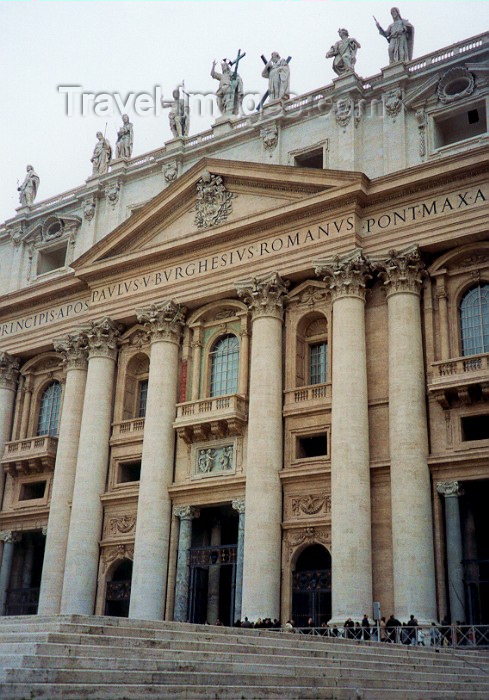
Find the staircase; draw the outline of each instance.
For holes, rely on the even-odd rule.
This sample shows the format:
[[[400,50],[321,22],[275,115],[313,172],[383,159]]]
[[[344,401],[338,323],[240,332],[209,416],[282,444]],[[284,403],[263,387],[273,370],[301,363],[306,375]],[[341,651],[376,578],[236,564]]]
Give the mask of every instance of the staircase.
[[[167,622],[153,622],[104,617],[69,616],[0,617],[0,700],[86,700],[144,700],[176,698],[208,699],[297,698],[424,700],[447,698],[459,700],[487,700],[489,696],[489,652],[425,648],[308,636],[265,630],[238,629]]]

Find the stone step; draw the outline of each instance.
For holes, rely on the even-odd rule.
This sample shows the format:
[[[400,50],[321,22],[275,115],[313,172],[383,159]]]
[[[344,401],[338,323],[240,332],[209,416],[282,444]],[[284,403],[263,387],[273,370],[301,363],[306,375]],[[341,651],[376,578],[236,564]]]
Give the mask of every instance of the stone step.
[[[120,683],[122,675],[125,684],[171,685],[185,683],[190,686],[221,685],[234,685],[239,688],[250,685],[257,685],[258,673],[252,667],[244,672],[235,673],[229,669],[223,672],[205,672],[201,670],[145,671],[133,670],[125,674],[120,670],[74,670],[7,668],[0,671],[0,683],[17,683],[80,684],[87,685]],[[267,685],[280,686],[288,686],[293,679],[294,685],[316,687],[335,685],[339,687],[347,687],[353,684],[371,688],[384,688],[387,680],[374,672],[368,673],[368,677],[361,672],[330,673],[319,671],[306,675],[295,673],[293,668],[285,667],[279,673],[267,671],[265,677]],[[409,680],[409,687],[413,689],[456,691],[462,690],[468,686],[479,691],[485,690],[489,698],[489,680],[474,679],[469,683],[458,680],[446,680],[442,673],[434,680],[412,676]],[[395,680],[389,675],[389,688],[406,688],[406,679]]]
[[[212,649],[221,653],[227,653],[238,648],[241,653],[255,653],[257,649],[272,655],[292,653],[297,656],[308,656],[312,654],[318,658],[333,654],[339,656],[353,655],[359,657],[383,658],[397,664],[411,664],[417,660],[427,663],[446,665],[455,661],[459,663],[465,660],[473,662],[477,659],[478,663],[489,668],[489,655],[482,657],[473,655],[471,651],[463,653],[458,650],[446,649],[435,650],[401,645],[376,645],[364,642],[351,643],[345,640],[332,640],[312,642],[304,642],[302,637],[296,639],[296,645],[283,645],[281,637],[266,639],[259,637],[236,638],[236,642],[217,642],[211,634],[204,637],[187,635],[184,640],[178,635],[174,638],[160,638],[112,636],[108,634],[56,632],[15,633],[11,632],[0,636],[0,648],[7,650],[8,644],[47,642],[71,644],[80,644],[89,640],[92,645],[110,646],[115,645],[126,647],[203,651]]]
[[[316,664],[298,665],[287,660],[271,665],[262,658],[252,662],[237,662],[230,659],[209,661],[196,658],[192,661],[149,659],[142,659],[138,657],[123,659],[116,657],[111,658],[37,655],[26,656],[12,655],[3,658],[3,667],[9,670],[20,669],[83,670],[105,670],[123,672],[135,671],[164,672],[184,671],[212,673],[248,673],[268,675],[292,675],[298,678],[310,674],[326,678],[353,678],[367,685],[371,679],[377,679],[380,673],[386,670],[372,664],[352,667],[352,665],[330,664],[325,668]],[[483,680],[475,678],[473,670],[460,673],[460,671],[448,673],[430,669],[413,667],[405,670],[387,670],[391,682],[404,682],[414,680],[421,683],[426,681],[461,682],[481,684]]]

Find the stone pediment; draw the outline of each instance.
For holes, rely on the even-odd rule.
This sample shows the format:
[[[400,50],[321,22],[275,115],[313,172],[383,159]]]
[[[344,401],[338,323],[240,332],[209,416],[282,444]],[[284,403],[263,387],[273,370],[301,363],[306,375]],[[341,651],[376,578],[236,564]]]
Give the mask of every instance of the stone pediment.
[[[203,159],[142,207],[102,240],[72,264],[77,272],[112,261],[120,260],[126,263],[152,251],[156,253],[186,243],[194,245],[214,234],[225,234],[226,230],[272,211],[280,211],[284,208],[308,200],[312,197],[359,182],[363,177],[360,173],[307,169],[290,166],[278,166],[213,159]]]

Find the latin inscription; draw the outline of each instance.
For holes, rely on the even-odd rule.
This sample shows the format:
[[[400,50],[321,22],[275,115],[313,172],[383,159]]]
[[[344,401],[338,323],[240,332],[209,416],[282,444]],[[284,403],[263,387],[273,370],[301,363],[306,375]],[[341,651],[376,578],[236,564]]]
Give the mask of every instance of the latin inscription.
[[[0,337],[8,337],[27,330],[32,330],[69,318],[75,317],[86,312],[89,308],[89,304],[88,300],[79,300],[65,304],[7,322],[0,325]]]

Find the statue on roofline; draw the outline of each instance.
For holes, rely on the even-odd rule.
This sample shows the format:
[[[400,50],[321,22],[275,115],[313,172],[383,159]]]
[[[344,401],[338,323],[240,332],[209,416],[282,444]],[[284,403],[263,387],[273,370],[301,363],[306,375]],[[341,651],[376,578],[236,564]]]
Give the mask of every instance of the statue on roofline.
[[[172,91],[173,100],[165,100],[161,99],[162,108],[170,108],[169,117],[169,122],[171,131],[174,138],[180,138],[187,137],[189,132],[190,118],[190,110],[188,100],[188,96],[182,83],[182,90],[184,97],[180,97],[180,85]]]
[[[26,171],[27,173],[22,184],[17,187],[19,193],[19,198],[21,206],[31,206],[34,202],[39,187],[40,179],[32,165],[26,165]]]
[[[337,31],[341,39],[335,43],[326,54],[325,58],[333,58],[333,69],[338,76],[342,75],[348,72],[354,72],[354,68],[356,61],[356,54],[361,45],[356,39],[349,37],[348,31],[342,27]]]
[[[116,144],[116,157],[119,158],[130,159],[132,154],[133,144],[133,126],[129,119],[128,115],[124,114],[122,117],[123,123],[118,132]]]
[[[236,116],[242,113],[242,103],[244,95],[242,80],[238,73],[238,68],[239,62],[246,54],[241,54],[239,49],[237,57],[233,62],[226,59],[221,60],[221,73],[215,70],[217,62],[214,59],[211,70],[211,77],[219,81],[219,86],[216,92],[217,104],[222,115],[232,115]],[[233,65],[235,66],[234,71],[230,72]]]
[[[389,63],[402,62],[406,62],[412,60],[414,39],[414,26],[407,20],[402,18],[398,7],[392,7],[391,12],[393,21],[385,31],[381,26],[374,16],[378,32],[387,39],[388,43]]]

